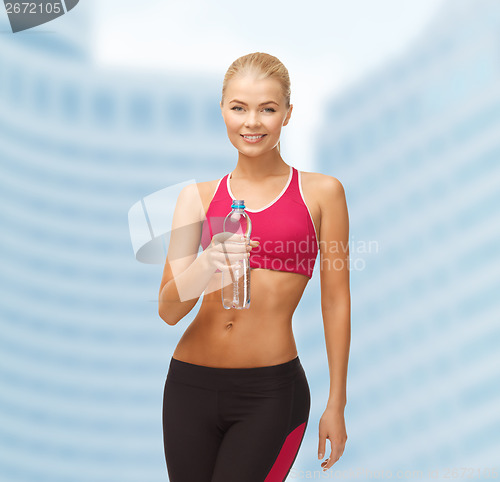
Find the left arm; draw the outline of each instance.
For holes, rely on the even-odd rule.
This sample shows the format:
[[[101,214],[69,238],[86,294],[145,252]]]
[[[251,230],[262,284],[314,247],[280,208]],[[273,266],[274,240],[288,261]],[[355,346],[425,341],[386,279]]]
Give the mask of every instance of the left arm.
[[[324,470],[329,468],[342,456],[347,438],[344,419],[344,409],[347,402],[346,390],[348,361],[350,345],[350,298],[349,275],[349,221],[344,189],[340,181],[332,176],[324,176],[319,189],[321,215],[320,232],[320,256],[321,304],[330,377],[330,388],[328,402],[319,427],[319,445],[318,454],[320,459],[325,453],[326,438],[330,439],[331,447],[331,456],[322,464]]]

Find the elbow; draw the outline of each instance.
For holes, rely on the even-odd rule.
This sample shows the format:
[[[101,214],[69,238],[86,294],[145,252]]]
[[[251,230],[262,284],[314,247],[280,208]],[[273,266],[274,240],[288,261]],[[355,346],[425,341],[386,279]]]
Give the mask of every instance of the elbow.
[[[164,310],[159,309],[158,312],[160,318],[167,324],[171,326],[175,326],[178,323],[179,319],[176,319],[168,315],[168,314],[169,313]]]
[[[166,286],[164,286],[160,291],[158,302],[158,314],[161,319],[166,323],[171,326],[175,326],[179,320],[179,318],[174,316],[175,314],[175,310],[172,310],[172,304],[168,301],[162,298],[162,293]]]

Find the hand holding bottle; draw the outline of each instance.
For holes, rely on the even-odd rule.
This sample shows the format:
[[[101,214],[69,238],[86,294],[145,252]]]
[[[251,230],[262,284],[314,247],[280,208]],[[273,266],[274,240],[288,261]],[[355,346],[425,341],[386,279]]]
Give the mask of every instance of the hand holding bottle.
[[[226,272],[236,267],[238,262],[242,261],[245,257],[248,259],[252,248],[259,246],[259,241],[251,240],[247,243],[244,236],[234,233],[222,232],[214,235],[210,244],[207,248],[207,258],[211,265],[223,272]]]

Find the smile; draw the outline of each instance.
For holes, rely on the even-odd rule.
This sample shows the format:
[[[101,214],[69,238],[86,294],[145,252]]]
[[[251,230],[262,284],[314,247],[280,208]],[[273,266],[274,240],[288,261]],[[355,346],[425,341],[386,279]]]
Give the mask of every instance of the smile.
[[[243,138],[246,142],[251,143],[256,143],[258,142],[265,137],[265,134],[261,135],[242,135]]]

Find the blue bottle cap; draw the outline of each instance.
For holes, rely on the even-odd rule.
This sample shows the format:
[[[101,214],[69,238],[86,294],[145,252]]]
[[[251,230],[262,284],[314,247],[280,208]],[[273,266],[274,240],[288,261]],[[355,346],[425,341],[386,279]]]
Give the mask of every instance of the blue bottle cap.
[[[235,200],[235,198],[232,202],[231,209],[238,208],[244,209],[245,207],[244,200]]]

